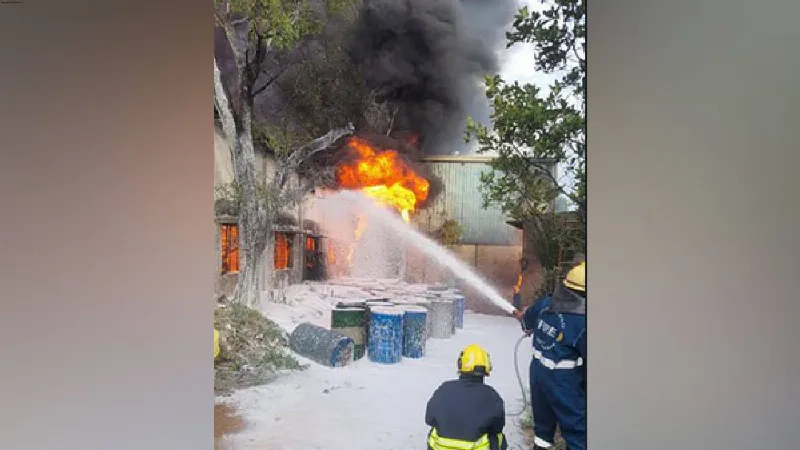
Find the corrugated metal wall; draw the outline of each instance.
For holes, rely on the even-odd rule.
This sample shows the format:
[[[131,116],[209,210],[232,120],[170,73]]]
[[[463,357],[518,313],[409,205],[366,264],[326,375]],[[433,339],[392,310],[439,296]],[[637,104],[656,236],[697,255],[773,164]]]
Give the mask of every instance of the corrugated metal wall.
[[[425,209],[426,213],[436,217],[445,214],[447,218],[456,220],[464,228],[461,244],[512,245],[519,243],[516,234],[516,229],[508,225],[506,216],[499,208],[493,207],[483,209],[480,188],[480,174],[491,170],[485,158],[462,158],[423,160],[430,172],[442,181],[442,191]]]

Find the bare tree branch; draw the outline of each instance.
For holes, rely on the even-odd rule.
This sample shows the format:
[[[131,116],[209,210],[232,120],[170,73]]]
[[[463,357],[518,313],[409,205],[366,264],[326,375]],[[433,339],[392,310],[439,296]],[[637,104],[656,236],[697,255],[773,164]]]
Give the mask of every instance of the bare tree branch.
[[[270,86],[289,68],[289,64],[284,64],[278,71],[278,72],[267,80],[264,85],[254,91],[252,95],[255,97],[265,90]]]
[[[320,180],[326,178],[326,171],[324,170],[315,173],[310,176],[305,177],[297,182],[295,187],[291,188],[284,188],[282,192],[275,198],[275,205],[276,209],[281,210],[297,204],[305,198],[307,194],[311,192],[314,188],[320,184]]]
[[[276,169],[276,173],[273,182],[273,188],[275,192],[280,192],[285,186],[291,174],[297,172],[298,168],[316,154],[328,148],[334,143],[343,137],[352,134],[355,130],[351,123],[346,127],[340,128],[332,130],[291,153],[288,157],[279,160]]]
[[[233,143],[236,138],[236,131],[235,118],[221,79],[221,73],[215,58],[214,60],[214,98],[215,108],[219,115],[225,137],[230,147],[233,148]]]
[[[388,128],[385,135],[389,136],[393,130],[393,127],[395,122],[396,116],[399,110],[399,106],[395,106],[391,111],[390,113],[389,122]]]

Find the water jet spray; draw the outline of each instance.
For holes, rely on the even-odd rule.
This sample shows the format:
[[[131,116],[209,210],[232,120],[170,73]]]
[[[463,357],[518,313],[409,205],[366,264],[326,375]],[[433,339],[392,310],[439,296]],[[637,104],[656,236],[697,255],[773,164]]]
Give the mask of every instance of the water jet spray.
[[[389,211],[375,204],[373,200],[356,191],[342,191],[332,197],[338,197],[357,206],[358,209],[369,215],[371,219],[377,220],[390,230],[399,238],[412,245],[450,270],[454,275],[474,288],[484,296],[492,303],[507,313],[513,315],[516,311],[514,307],[506,301],[502,295],[465,263],[439,244],[412,228],[400,218]]]

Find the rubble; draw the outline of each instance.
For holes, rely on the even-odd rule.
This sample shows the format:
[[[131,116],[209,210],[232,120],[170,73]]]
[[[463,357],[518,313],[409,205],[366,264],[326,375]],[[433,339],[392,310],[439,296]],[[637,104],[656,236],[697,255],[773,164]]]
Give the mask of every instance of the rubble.
[[[287,370],[298,370],[304,368],[287,350],[288,344],[287,336],[275,323],[261,315],[258,311],[236,303],[219,304],[215,310],[214,327],[220,334],[220,354],[214,363],[215,374],[214,387],[215,393],[220,394],[236,389],[265,383],[280,372]]]

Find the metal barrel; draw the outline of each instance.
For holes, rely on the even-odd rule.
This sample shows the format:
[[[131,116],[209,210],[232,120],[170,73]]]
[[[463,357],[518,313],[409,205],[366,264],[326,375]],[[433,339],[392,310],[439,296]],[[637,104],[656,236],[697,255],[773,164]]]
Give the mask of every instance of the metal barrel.
[[[328,330],[310,323],[306,322],[298,325],[289,337],[290,348],[295,352],[320,364],[331,367],[341,367],[350,364],[353,360],[354,343],[351,338],[336,331]]]
[[[369,300],[365,302],[365,306],[370,308],[377,307],[389,307],[394,306],[393,302],[386,300],[383,299],[379,300]]]
[[[455,299],[451,296],[449,296],[445,299],[449,302],[451,310],[451,314],[450,319],[448,323],[450,327],[451,334],[455,334],[457,329],[456,324],[457,320],[456,315],[457,317],[457,309]]]
[[[366,337],[366,322],[367,310],[363,307],[347,307],[338,305],[331,313],[331,330],[337,331],[353,339],[354,347],[353,355],[355,360],[361,359],[364,355],[365,351]]]
[[[424,357],[426,349],[426,338],[427,332],[426,328],[427,308],[420,306],[410,305],[404,307],[403,326],[403,349],[402,356],[409,358],[420,358]]]
[[[455,327],[454,314],[454,302],[450,299],[435,299],[430,301],[428,312],[431,316],[430,325],[430,337],[436,339],[445,339],[449,338],[453,335]]]
[[[367,310],[365,319],[366,323],[365,328],[366,329],[367,341],[369,338],[369,330],[371,319],[370,313],[372,309],[377,308],[388,307],[392,307],[396,305],[392,302],[390,302],[385,299],[369,299],[364,302]]]
[[[353,302],[338,302],[335,307],[338,308],[363,308],[367,307],[366,302],[360,302],[357,301]]]
[[[367,352],[369,360],[377,363],[388,364],[393,364],[399,362],[402,356],[403,338],[403,310],[391,307],[377,307],[371,309],[370,314],[369,336],[367,346],[368,350]]]
[[[456,328],[460,329],[464,328],[465,300],[465,296],[458,294],[453,296],[455,305],[455,324]]]
[[[431,336],[432,324],[431,319],[432,321],[432,315],[429,310],[430,309],[430,305],[429,301],[425,300],[421,301],[415,303],[416,306],[424,307],[427,311],[426,318],[426,322],[425,324],[426,328],[426,332],[425,337],[427,341]]]

